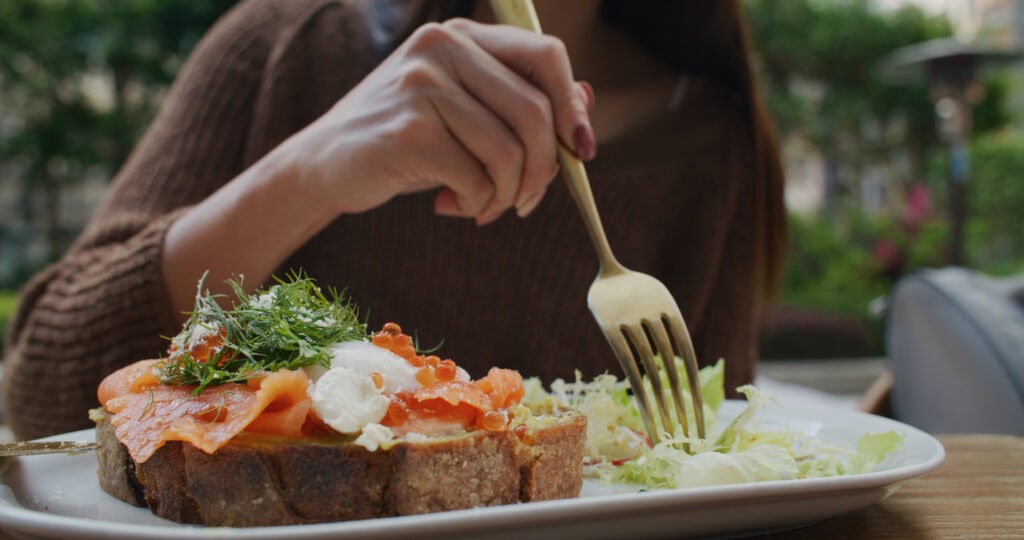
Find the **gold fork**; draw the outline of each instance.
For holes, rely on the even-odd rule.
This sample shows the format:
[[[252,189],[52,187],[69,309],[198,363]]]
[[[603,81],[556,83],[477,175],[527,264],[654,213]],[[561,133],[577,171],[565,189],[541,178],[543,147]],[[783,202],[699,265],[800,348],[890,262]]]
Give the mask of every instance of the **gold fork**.
[[[685,436],[690,434],[679,375],[674,359],[677,355],[683,360],[689,385],[698,437],[702,439],[706,437],[697,361],[689,334],[677,304],[664,284],[649,275],[629,270],[620,264],[612,253],[599,217],[584,166],[573,153],[560,144],[558,155],[564,177],[581,214],[600,261],[600,270],[588,293],[588,306],[609,342],[626,375],[639,407],[646,430],[653,442],[660,442],[662,433],[657,429],[650,400],[636,359],[638,355],[651,386],[663,429],[669,436],[673,435],[671,414],[659,370],[654,358],[655,351],[659,355],[668,378],[674,409]],[[498,21],[541,33],[540,24],[531,0],[490,0]]]

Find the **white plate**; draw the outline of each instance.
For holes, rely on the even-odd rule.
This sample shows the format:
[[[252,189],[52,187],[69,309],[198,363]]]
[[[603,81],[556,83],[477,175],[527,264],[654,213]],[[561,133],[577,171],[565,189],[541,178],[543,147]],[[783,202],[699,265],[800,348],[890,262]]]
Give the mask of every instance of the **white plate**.
[[[240,529],[185,526],[157,518],[145,509],[135,508],[110,497],[97,486],[95,457],[90,453],[72,456],[56,455],[17,458],[3,475],[4,485],[0,485],[0,527],[26,537],[155,539],[170,538],[278,538],[309,539],[470,537],[500,539],[628,538],[747,534],[806,525],[874,504],[894,492],[899,482],[925,474],[941,464],[945,452],[937,440],[914,428],[885,418],[849,411],[772,405],[759,413],[759,423],[762,427],[795,429],[852,448],[856,439],[865,432],[899,431],[905,435],[904,449],[891,456],[872,473],[832,478],[774,481],[749,484],[643,492],[586,481],[581,498],[411,516],[300,526]],[[727,401],[722,407],[720,424],[730,420],[743,406],[742,402]],[[59,436],[53,439],[92,439],[92,429]]]

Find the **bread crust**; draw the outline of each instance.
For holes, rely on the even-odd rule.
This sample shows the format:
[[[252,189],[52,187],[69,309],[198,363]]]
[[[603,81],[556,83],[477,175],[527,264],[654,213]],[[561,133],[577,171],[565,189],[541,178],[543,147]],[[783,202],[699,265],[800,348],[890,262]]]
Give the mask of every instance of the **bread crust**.
[[[284,525],[340,521],[425,513],[577,496],[582,486],[582,463],[587,418],[578,412],[563,410],[543,426],[496,432],[482,430],[414,442],[402,441],[386,449],[371,451],[343,439],[315,439],[299,441],[244,435],[209,455],[186,443],[168,442],[144,463],[134,463],[115,435],[108,418],[97,423],[99,478],[103,491],[130,504],[149,507],[157,516],[184,523],[240,527]]]

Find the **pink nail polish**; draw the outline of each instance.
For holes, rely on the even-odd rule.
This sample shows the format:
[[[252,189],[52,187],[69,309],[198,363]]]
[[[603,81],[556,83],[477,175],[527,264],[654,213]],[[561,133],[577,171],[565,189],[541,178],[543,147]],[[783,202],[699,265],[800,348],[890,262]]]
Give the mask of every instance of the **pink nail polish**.
[[[574,139],[574,150],[578,158],[585,161],[592,160],[596,155],[596,142],[591,128],[586,123],[581,123],[576,128],[573,135]]]
[[[584,81],[579,81],[579,85],[582,89],[586,95],[585,103],[588,111],[592,110],[596,102],[596,96],[594,92],[593,88],[588,82]]]

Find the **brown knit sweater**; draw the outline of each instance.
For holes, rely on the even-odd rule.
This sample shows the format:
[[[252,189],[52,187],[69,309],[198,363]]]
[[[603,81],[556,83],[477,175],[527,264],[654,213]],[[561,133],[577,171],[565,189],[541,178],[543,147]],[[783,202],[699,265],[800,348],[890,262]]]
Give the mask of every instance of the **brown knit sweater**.
[[[167,337],[179,331],[161,277],[162,242],[169,225],[187,208],[209,195],[294,132],[313,121],[356,84],[387,54],[365,25],[366,14],[344,1],[317,0],[278,2],[258,0],[235,7],[198,46],[173,87],[162,110],[113,183],[106,201],[64,259],[42,271],[24,288],[19,310],[10,327],[3,389],[10,424],[20,437],[35,437],[89,426],[87,410],[97,404],[96,387],[103,376],[130,361],[164,355]],[[371,328],[394,320],[428,346],[444,341],[442,352],[479,377],[491,366],[509,367],[548,379],[620,369],[586,306],[586,291],[596,275],[597,261],[576,210],[562,182],[556,181],[537,210],[527,220],[508,215],[483,228],[467,220],[434,216],[431,194],[405,196],[366,214],[338,218],[290,258],[280,270],[303,269],[323,284],[343,289],[369,316]],[[750,127],[735,99],[722,88],[694,78],[680,107],[637,135],[604,145],[588,169],[610,242],[623,265],[661,278],[673,292],[692,331],[698,357],[705,363],[726,357],[729,389],[753,379],[757,326],[753,252]]]

